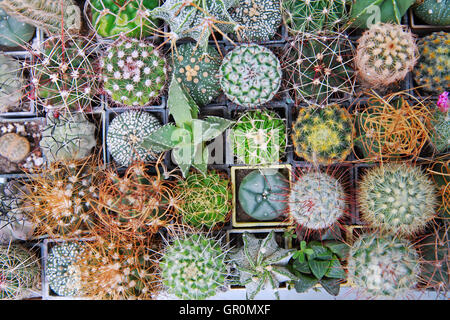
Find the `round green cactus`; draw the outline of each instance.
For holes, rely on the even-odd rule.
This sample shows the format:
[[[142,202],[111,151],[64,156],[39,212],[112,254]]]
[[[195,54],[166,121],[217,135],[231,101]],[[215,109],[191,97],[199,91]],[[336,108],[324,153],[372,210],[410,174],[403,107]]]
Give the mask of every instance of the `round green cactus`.
[[[289,195],[289,213],[293,220],[301,226],[314,230],[319,230],[329,228],[346,214],[348,207],[346,200],[346,195],[343,187],[339,180],[327,173],[311,171],[303,174],[299,176],[292,186]]]
[[[152,161],[156,160],[158,155],[162,151],[157,149],[148,150],[144,149],[141,145],[142,140],[156,130],[161,127],[159,120],[147,112],[130,110],[120,114],[112,120],[108,128],[106,141],[108,150],[115,161],[122,166],[129,166],[134,160],[148,161]]]
[[[23,77],[21,72],[22,68],[22,64],[17,60],[13,58],[2,53],[0,53],[0,111],[1,113],[15,110],[17,106],[20,102],[22,98],[22,91],[25,85],[25,81]]]
[[[357,288],[361,289],[372,298],[395,298],[404,297],[407,291],[411,289],[417,284],[420,270],[418,254],[409,241],[391,237],[383,238],[373,234],[365,234],[358,239],[351,247],[349,251],[347,270],[348,270],[348,278]]]
[[[418,40],[418,46],[420,54],[420,57],[416,66],[413,71],[415,81],[418,85],[423,86],[423,90],[433,93],[437,95],[444,91],[450,91],[450,51],[449,47],[450,43],[450,33],[441,31],[432,33],[432,34]]]
[[[205,175],[201,174],[190,174],[186,179],[179,182],[179,186],[181,191],[179,208],[182,214],[183,220],[186,224],[199,228],[203,227],[211,228],[220,223],[225,222],[228,215],[231,210],[231,192],[228,179],[220,174],[213,171]]]
[[[4,10],[0,9],[0,46],[15,47],[22,46],[31,40],[35,33],[35,27],[34,27],[7,14]]]
[[[271,169],[264,169],[260,170],[255,170],[248,174],[241,182],[239,187],[238,196],[239,202],[244,212],[253,218],[260,221],[274,220],[281,216],[286,211],[287,205],[285,195],[286,191],[289,187],[289,183],[284,175]]]
[[[215,239],[199,234],[193,234],[176,239],[169,245],[165,248],[160,263],[162,282],[166,286],[169,293],[183,299],[188,299],[201,300],[216,294],[217,289],[225,285],[227,273],[227,266],[225,262],[225,251]]]
[[[159,4],[159,0],[136,0],[132,1],[126,0],[89,0],[92,18],[91,21],[94,28],[101,37],[114,38],[122,34],[132,38],[144,38],[153,34],[156,28],[156,20],[149,17],[148,11],[157,7]]]
[[[429,25],[439,25],[446,26],[450,25],[450,0],[417,0],[417,5],[413,7],[414,14]]]
[[[100,65],[102,69],[102,74],[104,90],[114,102],[120,105],[131,106],[143,106],[148,105],[157,100],[162,93],[166,80],[166,61],[164,56],[151,44],[147,42],[129,38],[122,38],[117,41],[108,47],[105,55],[101,58]]]
[[[412,166],[402,163],[387,163],[387,164],[369,169],[362,179],[359,188],[359,200],[362,217],[371,226],[382,230],[389,233],[410,236],[422,231],[430,220],[435,216],[438,202],[437,197],[437,190],[430,178],[421,171],[420,167]]]
[[[197,49],[196,45],[192,43],[180,44],[176,49],[176,54],[174,58],[173,73],[178,82],[183,85],[187,92],[199,106],[205,106],[220,95],[220,86],[218,74],[221,61],[221,57],[216,49],[212,46],[208,46],[206,52]]]
[[[239,163],[243,163],[251,165],[278,163],[286,148],[286,127],[285,120],[281,119],[277,113],[269,110],[248,110],[242,114],[233,127],[230,136],[233,146],[234,155],[236,156]]]
[[[443,112],[436,107],[433,111],[433,115],[431,123],[432,129],[430,133],[430,139],[433,146],[438,153],[444,152],[445,150],[449,148],[450,142],[450,116],[448,111]]]
[[[227,54],[222,62],[220,69],[220,82],[222,89],[226,95],[232,102],[245,107],[252,107],[260,105],[271,100],[278,91],[281,84],[282,70],[278,59],[273,52],[266,48],[255,44],[245,44],[237,47]]]
[[[60,296],[77,296],[81,294],[81,273],[79,268],[76,264],[81,258],[85,250],[82,244],[78,242],[64,242],[51,247],[49,254],[45,271],[47,279],[50,289]]]
[[[96,126],[87,119],[84,114],[78,113],[56,116],[51,112],[47,114],[47,122],[42,132],[42,137],[40,141],[40,147],[48,161],[69,160],[74,160],[81,159],[88,156],[97,143],[95,135]]]

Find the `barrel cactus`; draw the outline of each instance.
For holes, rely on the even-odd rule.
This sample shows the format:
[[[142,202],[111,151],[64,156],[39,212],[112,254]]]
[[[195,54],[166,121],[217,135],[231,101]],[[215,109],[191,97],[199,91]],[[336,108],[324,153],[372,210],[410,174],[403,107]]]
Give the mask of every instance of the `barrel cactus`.
[[[106,51],[105,55],[101,58],[100,65],[102,69],[103,89],[116,104],[137,107],[148,105],[157,100],[162,93],[166,80],[166,62],[165,58],[158,49],[146,41],[123,37],[117,41],[110,45]]]
[[[23,77],[21,72],[22,68],[22,64],[17,60],[13,58],[2,53],[0,53],[0,113],[11,111],[15,110],[17,106],[21,101],[23,95],[22,91],[25,86],[25,81]]]
[[[14,47],[23,46],[32,39],[35,33],[35,27],[32,26],[15,18],[8,15],[4,10],[0,9],[0,46]]]
[[[201,300],[216,294],[217,290],[225,285],[226,278],[228,274],[225,259],[226,252],[219,242],[215,239],[201,234],[194,234],[181,236],[164,248],[159,264],[161,271],[162,281],[168,292],[182,299]]]
[[[352,245],[349,251],[347,270],[348,270],[348,279],[352,283],[359,289],[372,298],[392,299],[404,297],[410,289],[414,288],[418,281],[420,271],[419,262],[419,257],[416,251],[408,240],[390,237],[382,237],[375,234],[364,234],[358,238],[356,242]]]
[[[450,51],[449,47],[450,43],[450,33],[440,31],[442,32],[435,32],[423,38],[419,39],[418,44],[420,55],[417,65],[413,71],[415,82],[427,92],[437,95],[444,91],[450,91]]]
[[[450,0],[418,0],[416,3],[417,5],[413,7],[414,14],[429,25],[439,25],[446,26],[450,25]]]
[[[160,121],[148,112],[130,110],[120,114],[113,119],[108,128],[106,141],[108,150],[115,161],[121,166],[129,166],[134,160],[149,161],[155,161],[161,151],[156,147],[148,150],[144,149],[141,145],[142,140],[154,131],[161,127]]]
[[[96,126],[89,121],[83,113],[66,114],[66,115],[61,114],[57,116],[53,113],[49,112],[46,117],[47,122],[42,132],[42,137],[40,141],[40,146],[44,154],[48,161],[69,160],[74,160],[81,159],[88,156],[97,143],[95,135]]]
[[[0,136],[0,155],[4,157],[8,160],[12,162],[20,162],[24,160],[28,155],[30,151],[30,143],[27,138],[15,133],[8,133]]]
[[[362,177],[359,188],[359,200],[362,217],[371,226],[392,234],[396,234],[404,236],[410,236],[420,232],[426,227],[427,223],[435,217],[438,202],[437,197],[437,191],[431,179],[421,171],[420,167],[404,164],[406,163],[387,163],[382,166],[374,167],[368,170],[366,174]]]
[[[279,60],[271,50],[256,44],[245,44],[237,47],[227,54],[222,62],[220,69],[220,84],[227,97],[233,102],[244,107],[255,107],[270,101],[279,90],[281,83],[282,72]]]

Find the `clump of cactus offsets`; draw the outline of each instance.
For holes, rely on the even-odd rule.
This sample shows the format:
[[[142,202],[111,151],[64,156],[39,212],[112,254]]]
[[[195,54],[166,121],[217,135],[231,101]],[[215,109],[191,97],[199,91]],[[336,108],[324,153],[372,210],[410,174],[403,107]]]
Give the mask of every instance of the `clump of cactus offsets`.
[[[161,271],[162,282],[166,288],[169,294],[173,294],[179,298],[201,300],[216,294],[218,289],[224,286],[227,274],[226,256],[226,252],[219,242],[215,239],[201,234],[193,234],[191,235],[184,235],[174,240],[164,248],[159,264]]]
[[[52,247],[51,248],[49,253],[45,271],[48,283],[51,290],[59,296],[77,296],[81,295],[81,273],[80,269],[77,265],[77,263],[82,257],[85,251],[84,245],[74,241],[72,242],[67,242],[59,243]]]
[[[348,280],[365,293],[372,298],[398,298],[403,297],[417,284],[420,271],[418,254],[409,241],[390,237],[383,238],[374,234],[364,234],[350,248],[347,262]]]
[[[265,164],[278,163],[286,148],[286,127],[285,120],[281,119],[277,113],[269,110],[248,110],[239,117],[230,134],[230,138],[232,143],[234,155],[236,156],[239,163],[252,164]]]
[[[2,53],[0,53],[0,113],[14,111],[19,108],[18,107],[23,95],[22,91],[25,85],[25,82],[21,72],[22,68],[21,63],[17,60]]]
[[[148,112],[130,110],[120,114],[113,119],[108,128],[106,141],[108,149],[115,161],[121,166],[128,166],[134,161],[155,161],[159,153],[163,150],[154,146],[146,150],[141,145],[142,140],[161,127],[159,120]]]
[[[4,10],[0,9],[0,46],[15,47],[22,46],[31,40],[35,33],[35,29],[34,27],[8,15]]]
[[[95,135],[96,126],[89,121],[83,113],[65,114],[56,115],[50,111],[46,116],[47,122],[42,132],[42,137],[40,141],[40,146],[48,161],[71,160],[77,160],[88,156],[97,143]]]
[[[390,24],[375,24],[359,38],[355,58],[355,63],[358,76],[364,85],[376,88],[382,88],[386,86],[402,80],[406,77],[407,73],[411,71],[415,65],[419,56],[418,48],[416,44],[415,35],[403,26]]]
[[[295,250],[284,249],[279,247],[275,239],[275,234],[272,230],[264,239],[258,239],[247,232],[243,234],[243,247],[233,250],[230,255],[230,260],[238,272],[239,280],[239,284],[245,286],[247,298],[251,300],[262,290],[270,285],[276,298],[279,299],[278,289],[281,282],[298,279],[295,275],[290,272],[287,265]]]
[[[450,0],[420,0],[416,1],[417,5],[413,7],[414,14],[429,25],[439,25],[446,26],[450,25]]]
[[[107,48],[105,55],[101,58],[100,65],[102,69],[103,89],[114,102],[120,105],[139,107],[151,104],[159,98],[165,85],[167,75],[166,64],[166,60],[160,51],[151,44],[145,41],[123,37]]]
[[[222,89],[227,97],[233,102],[244,107],[255,107],[271,100],[278,91],[280,87],[281,83],[282,72],[279,60],[271,50],[256,44],[245,44],[237,47],[227,54],[222,62],[220,69],[220,82]]]
[[[226,221],[232,207],[231,202],[232,197],[228,178],[222,174],[211,171],[205,175],[197,173],[190,174],[186,179],[179,182],[180,198],[179,209],[182,215],[184,223],[197,228],[205,227],[209,229],[217,225]]]
[[[370,226],[377,228],[389,233],[410,236],[420,232],[425,228],[428,222],[434,218],[436,214],[437,198],[437,191],[431,179],[421,171],[420,167],[403,164],[388,163],[381,166],[369,169],[362,179],[359,188],[359,201],[363,220],[367,221]]]
[[[335,104],[327,106],[323,108],[316,106],[311,106],[308,108],[300,108],[298,117],[294,124],[291,136],[297,156],[305,159],[310,162],[322,164],[329,164],[335,162],[344,161],[350,153],[352,148],[354,133],[352,118],[347,110]]]
[[[37,293],[40,286],[40,264],[38,258],[26,248],[21,245],[13,243],[8,244],[10,245],[0,245],[0,300],[18,300],[30,297],[33,292]]]
[[[423,86],[423,89],[436,95],[441,93],[443,91],[450,91],[450,33],[441,31],[433,33],[432,34],[418,40],[418,46],[420,54],[420,57],[416,66],[413,71],[415,80],[418,85]]]

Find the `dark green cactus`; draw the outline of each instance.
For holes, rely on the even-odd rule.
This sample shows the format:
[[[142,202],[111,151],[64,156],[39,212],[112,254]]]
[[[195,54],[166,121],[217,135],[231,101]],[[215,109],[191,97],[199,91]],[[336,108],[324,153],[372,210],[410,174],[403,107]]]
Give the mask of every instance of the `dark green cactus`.
[[[35,27],[34,27],[7,14],[4,10],[0,9],[0,45],[10,47],[24,46],[24,44],[30,41],[35,33]]]
[[[417,5],[413,7],[414,14],[429,25],[439,25],[446,26],[450,25],[450,0],[418,0],[416,3]]]

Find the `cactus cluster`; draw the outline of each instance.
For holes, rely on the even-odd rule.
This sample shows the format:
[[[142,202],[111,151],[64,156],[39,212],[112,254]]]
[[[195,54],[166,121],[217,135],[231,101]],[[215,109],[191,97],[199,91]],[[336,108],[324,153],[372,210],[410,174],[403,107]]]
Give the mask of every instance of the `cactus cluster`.
[[[23,93],[22,91],[25,85],[25,81],[21,74],[22,65],[19,61],[13,58],[2,53],[0,53],[0,113],[2,113],[15,110],[21,101]]]
[[[429,25],[433,25],[446,26],[450,25],[450,0],[420,0],[416,1],[417,5],[413,7],[414,14]]]
[[[0,9],[0,45],[10,47],[18,47],[23,45],[31,40],[35,33],[35,28],[32,26],[15,18],[10,16],[2,9]]]

